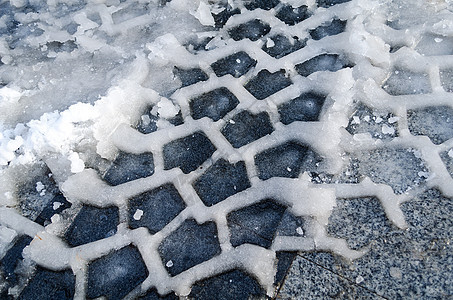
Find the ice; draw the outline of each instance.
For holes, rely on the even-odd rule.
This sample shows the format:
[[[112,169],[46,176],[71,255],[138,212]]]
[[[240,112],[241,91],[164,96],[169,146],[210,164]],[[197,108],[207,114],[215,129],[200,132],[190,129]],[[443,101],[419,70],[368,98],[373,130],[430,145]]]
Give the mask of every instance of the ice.
[[[23,259],[37,267],[26,282],[26,278],[12,279],[6,285],[14,295],[29,299],[65,296],[71,298],[165,296],[214,295],[226,287],[238,299],[246,288],[252,295],[273,297],[277,258],[284,251],[329,251],[350,260],[365,254],[363,247],[351,244],[338,228],[328,227],[345,199],[369,199],[366,207],[379,212],[378,218],[403,230],[408,225],[399,205],[428,188],[437,188],[447,197],[453,197],[451,173],[452,105],[452,17],[445,1],[371,1],[367,0],[269,1],[98,1],[86,3],[77,1],[29,1],[13,0],[0,3],[0,151],[0,249],[2,273],[12,278]],[[382,234],[369,224],[356,234],[358,239]],[[395,267],[388,273],[397,280],[403,275]],[[363,211],[355,209],[353,216],[361,219]],[[347,171],[343,172],[349,159],[354,162]],[[355,282],[362,285],[364,278],[358,275]]]

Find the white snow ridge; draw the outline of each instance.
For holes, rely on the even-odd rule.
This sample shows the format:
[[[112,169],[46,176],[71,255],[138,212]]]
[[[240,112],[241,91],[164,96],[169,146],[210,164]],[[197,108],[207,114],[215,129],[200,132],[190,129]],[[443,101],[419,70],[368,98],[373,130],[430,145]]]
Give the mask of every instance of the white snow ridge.
[[[376,197],[390,222],[403,231],[408,225],[400,205],[420,193],[435,187],[446,197],[453,197],[453,180],[441,155],[453,156],[453,13],[450,1],[322,0],[278,1],[271,7],[259,6],[262,1],[180,1],[102,0],[92,1],[58,0],[0,0],[0,70],[0,259],[11,247],[18,235],[32,238],[22,252],[30,270],[41,268],[54,272],[68,270],[74,277],[74,299],[97,298],[89,289],[96,285],[90,271],[102,257],[108,260],[122,249],[136,248],[145,268],[144,278],[121,296],[131,300],[154,289],[162,296],[174,291],[177,296],[188,296],[196,282],[237,268],[252,276],[270,298],[276,295],[277,251],[305,252],[327,251],[352,261],[365,255],[369,248],[351,249],[345,240],[330,235],[326,229],[338,199]],[[284,213],[304,222],[287,234],[275,227],[264,245],[252,240],[237,243],[236,228],[259,205],[273,212],[281,210],[280,221]],[[168,240],[183,240],[181,229],[194,220],[193,231],[213,227],[217,252],[178,271],[181,263]],[[77,244],[68,241],[69,233],[81,216],[95,216],[90,209],[103,211],[96,221],[117,220],[101,237]],[[3,272],[0,276],[0,290],[15,297],[27,292],[27,279],[10,285]],[[109,278],[127,276],[127,267],[119,264]],[[244,226],[263,234],[261,225],[251,222]],[[53,211],[48,217],[42,212],[48,202]],[[40,178],[34,170],[49,169]],[[413,10],[405,10],[407,2],[413,2]],[[358,275],[355,283],[361,284],[365,278]],[[446,122],[437,127],[437,116]],[[36,209],[34,217],[24,211]],[[221,14],[231,14],[221,23]],[[392,277],[403,276],[392,269]],[[30,181],[34,188],[25,188]]]

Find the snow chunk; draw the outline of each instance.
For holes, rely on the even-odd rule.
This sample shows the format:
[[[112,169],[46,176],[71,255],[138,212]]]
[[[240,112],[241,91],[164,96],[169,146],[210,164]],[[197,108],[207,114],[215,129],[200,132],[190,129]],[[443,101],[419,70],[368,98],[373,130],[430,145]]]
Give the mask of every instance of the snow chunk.
[[[134,220],[138,220],[136,221],[140,220],[144,213],[143,210],[137,209],[133,216]]]
[[[74,173],[79,173],[83,171],[85,167],[83,160],[81,160],[78,154],[79,153],[72,152],[69,156],[68,158],[71,162],[71,172]]]
[[[448,152],[449,157],[453,158],[453,149],[450,149]]]
[[[179,110],[179,108],[174,105],[170,100],[164,97],[162,97],[160,101],[159,101],[157,105],[158,107],[158,112],[159,116],[166,119],[174,117],[178,114]]]
[[[200,3],[196,11],[194,12],[190,12],[193,16],[199,20],[202,25],[209,26],[214,26],[215,24],[214,18],[211,14],[211,10],[209,5],[203,1],[200,1]]]
[[[394,128],[389,126],[385,124],[382,127],[382,133],[385,134],[393,135],[395,133],[395,129]]]

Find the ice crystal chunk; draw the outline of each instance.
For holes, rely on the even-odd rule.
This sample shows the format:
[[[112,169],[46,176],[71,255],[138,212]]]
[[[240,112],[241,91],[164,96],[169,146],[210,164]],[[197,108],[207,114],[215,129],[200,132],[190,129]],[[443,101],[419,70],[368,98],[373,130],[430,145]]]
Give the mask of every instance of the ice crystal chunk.
[[[167,271],[173,276],[174,276],[182,272],[219,254],[221,251],[217,236],[217,229],[214,222],[207,222],[200,225],[193,219],[187,219],[182,225],[163,240],[158,249],[160,255],[163,262],[166,266]],[[167,266],[167,262],[172,261],[172,264]]]
[[[13,246],[10,248],[2,258],[0,262],[0,269],[6,281],[8,286],[15,286],[18,282],[18,277],[15,272],[15,270],[19,263],[23,258],[22,253],[24,248],[29,245],[33,238],[26,236],[20,236],[15,242]],[[2,287],[0,291],[4,288]]]
[[[200,68],[184,69],[176,67],[174,67],[173,72],[181,81],[183,87],[191,85],[201,81],[205,81],[209,79],[208,75],[202,70]]]
[[[440,76],[441,84],[445,91],[449,92],[453,92],[453,69],[442,69],[444,70],[440,70]]]
[[[413,149],[378,149],[367,152],[364,151],[358,154],[358,170],[359,174],[367,176],[375,183],[382,183],[391,186],[395,193],[403,193],[424,182],[426,178],[419,175],[419,172],[427,173],[427,170],[422,160],[416,156]]]
[[[335,72],[343,68],[350,66],[346,60],[337,54],[323,54],[318,56],[317,56],[297,65],[296,66],[296,71],[301,75],[306,77],[315,72],[322,71],[326,71]]]
[[[287,207],[281,205],[270,199],[266,199],[250,206],[231,212],[227,217],[228,225],[230,229],[231,236],[230,238],[231,244],[235,247],[245,243],[255,244],[265,248],[269,248],[281,219]]]
[[[222,28],[226,23],[230,17],[236,14],[240,14],[240,10],[237,8],[233,9],[232,7],[228,5],[225,9],[218,13],[217,14],[213,13],[212,14],[213,17],[215,22],[215,27],[218,28]]]
[[[119,224],[119,212],[117,207],[98,208],[96,207],[84,205],[77,215],[72,223],[65,233],[64,236],[69,245],[74,247],[112,236],[116,233],[118,222]]]
[[[273,129],[270,119],[268,114],[264,112],[254,115],[247,111],[242,111],[233,117],[231,121],[225,125],[226,126],[222,129],[222,133],[232,145],[234,148],[239,148],[264,136],[272,133]]]
[[[322,25],[316,28],[317,29],[310,30],[310,34],[313,39],[315,40],[319,40],[325,37],[330,36],[336,35],[341,33],[345,30],[347,22],[339,19],[334,19],[328,24]]]
[[[90,263],[88,267],[87,298],[96,298],[101,296],[105,296],[109,299],[121,299],[145,280],[148,275],[148,271],[139,252],[135,246],[127,246],[119,250],[116,250]]]
[[[67,270],[58,272],[51,271],[40,267],[37,267],[36,273],[29,283],[20,294],[19,299],[27,300],[44,299],[73,299],[75,291],[75,277],[71,270]]]
[[[71,203],[67,201],[65,197],[61,194],[62,193],[58,194],[49,202],[47,204],[42,211],[35,220],[35,222],[41,225],[46,225],[51,222],[51,218],[54,214],[58,214],[60,213],[64,210],[70,207],[71,207]]]
[[[268,24],[261,21],[257,19],[252,20],[234,27],[228,31],[229,35],[236,41],[238,41],[247,38],[251,40],[251,41],[255,41],[270,32],[271,28]]]
[[[250,187],[250,183],[247,174],[245,163],[242,161],[232,164],[223,159],[220,159],[195,181],[193,185],[196,191],[205,205],[207,206],[211,206],[222,201],[232,195],[233,195]]]
[[[317,3],[319,7],[323,7],[328,8],[328,7],[343,3],[345,3],[350,1],[352,0],[317,0]]]
[[[262,70],[253,78],[243,86],[258,100],[262,100],[292,84],[291,78],[286,77],[284,69],[273,73],[271,73],[267,70]]]
[[[197,132],[189,136],[175,140],[165,145],[163,149],[164,159],[164,167],[166,170],[171,169],[179,166],[183,172],[187,174],[193,171],[197,168],[213,154],[216,150],[215,146],[211,142],[202,132]]]
[[[230,92],[226,87],[222,87],[217,89],[216,89],[195,98],[190,101],[190,108],[192,115],[194,119],[199,119],[203,117],[208,117],[216,121],[222,118],[229,112],[235,108],[239,103],[239,101],[234,94]]]
[[[151,113],[152,109],[153,108],[149,108],[140,118],[135,128],[140,132],[144,134],[147,134],[153,132],[157,130],[157,122],[159,118]]]
[[[131,228],[147,227],[152,234],[153,234],[159,231],[165,226],[185,208],[184,202],[175,187],[171,184],[167,184],[129,199],[129,224]],[[143,215],[137,220],[134,216],[137,210],[143,211]]]
[[[408,111],[408,127],[411,133],[415,135],[425,135],[429,137],[434,144],[440,144],[452,138],[453,138],[453,109],[448,106],[432,106],[426,108]]]
[[[326,96],[309,92],[310,93],[305,93],[294,99],[290,100],[290,101],[279,106],[278,110],[280,114],[280,119],[282,123],[286,125],[291,123],[295,121],[318,121]]]
[[[282,21],[289,25],[294,25],[306,19],[310,16],[310,12],[308,11],[308,7],[305,5],[300,6],[296,8],[288,4],[286,4],[277,12],[276,17],[278,18]]]
[[[379,238],[392,230],[392,223],[388,220],[378,198],[373,197],[365,198],[337,199],[336,205],[331,215],[327,229],[329,234],[336,237],[346,239],[348,246],[352,249],[359,249],[368,245],[370,242]]]
[[[104,176],[104,180],[113,185],[117,185],[133,180],[150,176],[154,173],[154,164],[153,157],[152,153],[133,154],[122,152],[120,152],[113,163]]]
[[[221,59],[210,65],[211,66],[216,75],[219,77],[229,74],[237,78],[241,76],[256,65],[256,60],[252,59],[246,52],[241,51]]]
[[[220,294],[222,299],[226,300],[249,299],[260,299],[265,297],[265,292],[256,281],[254,278],[239,270],[233,270],[198,282],[193,286],[189,298],[192,299],[203,300],[218,299]]]
[[[295,36],[291,42],[286,36],[282,35],[276,35],[269,38],[272,42],[272,47],[267,43],[263,45],[262,49],[271,56],[276,58],[280,58],[289,54],[304,47],[306,44],[305,40],[300,40]]]
[[[285,177],[294,178],[298,177],[301,171],[312,170],[316,168],[316,165],[321,159],[308,147],[295,142],[288,142],[276,147],[265,150],[255,156],[255,161],[258,171],[258,177],[263,180],[273,177]]]
[[[245,1],[245,7],[249,10],[254,10],[258,8],[260,8],[264,10],[269,10],[272,8],[273,8],[280,3],[278,0],[247,0],[249,1]]]
[[[398,95],[421,94],[431,93],[431,89],[430,80],[428,74],[418,73],[403,69],[397,68],[393,70],[390,76],[383,85],[383,89],[389,94],[394,96]]]

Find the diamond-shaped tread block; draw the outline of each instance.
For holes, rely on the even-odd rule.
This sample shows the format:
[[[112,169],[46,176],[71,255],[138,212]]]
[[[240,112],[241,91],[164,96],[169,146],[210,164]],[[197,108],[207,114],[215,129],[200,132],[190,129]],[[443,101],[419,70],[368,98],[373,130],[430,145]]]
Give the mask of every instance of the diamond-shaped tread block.
[[[19,263],[23,258],[22,253],[24,248],[29,245],[32,240],[32,238],[28,236],[23,235],[18,238],[13,245],[6,253],[2,258],[0,262],[0,270],[4,277],[6,282],[9,286],[13,286],[17,284],[18,278],[15,272],[15,270]],[[2,296],[0,293],[0,298]]]
[[[87,298],[95,298],[105,296],[109,299],[122,299],[130,292],[144,281],[148,275],[148,271],[138,249],[134,246],[130,245],[110,253],[100,258],[95,260],[88,265]]]
[[[129,199],[129,224],[131,228],[147,227],[149,231],[153,234],[159,231],[164,227],[185,208],[185,204],[175,187],[171,184],[167,184]],[[142,215],[136,215],[139,209],[142,213]]]
[[[250,183],[248,179],[245,163],[241,161],[234,164],[230,164],[226,160],[220,159],[195,181],[193,185],[198,195],[206,206],[211,206],[216,204],[233,195],[250,187]]]
[[[269,115],[264,112],[254,115],[247,111],[242,111],[233,117],[224,127],[221,132],[227,139],[231,144],[234,148],[239,148],[264,136],[269,134],[273,132],[273,127],[270,121]]]
[[[233,270],[198,282],[193,286],[188,299],[206,300],[217,299],[227,300],[250,299],[265,299],[265,292],[254,278],[239,270]]]
[[[68,208],[73,204],[69,203],[63,195],[63,194],[59,193],[49,202],[47,204],[43,209],[42,211],[35,220],[35,222],[41,225],[46,225],[50,223],[51,222],[51,218],[54,214],[58,214],[62,212],[64,210]],[[58,204],[58,208],[54,207],[55,204]]]
[[[295,8],[292,6],[288,4],[286,4],[277,12],[276,17],[285,23],[289,25],[294,25],[306,19],[311,15],[306,5],[303,5]]]
[[[289,101],[289,102],[283,104],[278,107],[278,111],[280,115],[280,119],[282,123],[286,125],[291,123],[295,121],[318,121],[320,113],[322,109],[326,96],[310,92],[301,95],[298,97]]]
[[[57,300],[73,299],[75,291],[75,277],[71,270],[60,271],[58,272],[52,271],[39,267],[37,267],[36,273],[25,287],[18,299],[25,300],[48,299],[59,299]]]
[[[383,85],[383,89],[389,94],[395,96],[399,95],[422,94],[432,93],[430,79],[427,73],[419,73],[404,69],[400,68],[399,70],[398,68],[392,71],[390,76]]]
[[[115,160],[107,171],[104,176],[104,180],[110,184],[115,186],[126,182],[150,176],[154,173],[154,165],[153,156],[151,153],[135,154],[120,152]]]
[[[179,227],[163,240],[158,249],[160,255],[164,265],[172,277],[219,254],[221,251],[217,236],[217,228],[214,222],[207,222],[200,225],[193,219],[188,219]]]
[[[369,245],[370,241],[375,240],[390,232],[392,228],[392,224],[388,219],[378,199],[374,197],[369,197],[365,198],[337,199],[336,204],[329,219],[329,223],[327,227],[329,235],[340,238],[346,239],[349,247],[356,250]]]
[[[211,64],[211,66],[216,75],[219,77],[229,74],[237,78],[241,76],[256,65],[256,60],[252,59],[246,52],[241,51],[221,59]]]
[[[206,93],[194,98],[190,102],[190,108],[193,119],[199,119],[204,117],[208,117],[215,121],[217,121],[225,116],[229,112],[235,108],[239,103],[239,101],[236,96],[225,87],[221,87]]]
[[[152,108],[149,108],[140,118],[136,126],[135,127],[140,133],[147,134],[153,132],[157,130],[157,122],[159,118],[151,113]]]
[[[293,83],[290,78],[286,77],[284,69],[276,72],[271,73],[267,70],[261,70],[256,76],[246,83],[244,87],[258,100],[262,100],[279,91],[287,87]]]
[[[228,31],[229,35],[236,41],[248,38],[252,41],[256,41],[257,40],[265,35],[270,32],[271,28],[268,24],[261,21],[257,19],[252,20],[234,27]]]
[[[64,236],[69,245],[74,247],[112,236],[116,233],[118,222],[119,224],[119,212],[118,207],[99,208],[91,206],[83,206],[68,229],[65,233]]]
[[[287,37],[283,35],[276,35],[269,38],[273,42],[270,44],[268,42],[263,45],[262,49],[268,54],[273,57],[278,59],[302,48],[306,45],[305,40],[299,40],[296,36],[291,40]]]
[[[343,58],[336,54],[324,54],[317,56],[295,66],[297,72],[301,75],[305,77],[315,72],[322,71],[326,71],[335,72],[341,69],[346,67],[350,67],[347,61]]]
[[[250,1],[245,1],[245,7],[249,10],[254,10],[258,8],[260,8],[264,10],[269,10],[272,8],[273,8],[279,4],[281,2],[278,0],[248,0]]]
[[[230,17],[236,14],[240,14],[240,10],[237,8],[233,9],[232,7],[228,5],[225,9],[220,12],[216,14],[214,13],[212,13],[213,19],[214,17],[215,27],[218,28],[222,28],[226,23]]]
[[[180,80],[182,84],[182,87],[188,86],[196,83],[201,81],[205,81],[209,79],[208,75],[203,71],[200,68],[186,69],[175,67],[173,70],[173,72]]]
[[[315,40],[319,40],[325,37],[330,36],[336,35],[341,33],[345,30],[347,21],[339,20],[340,19],[335,19],[330,22],[330,23],[323,25],[320,26],[312,30],[310,30],[310,34],[313,39]]]
[[[281,145],[263,151],[255,156],[255,162],[258,172],[258,177],[263,180],[273,177],[280,177],[297,178],[301,171],[308,171],[316,169],[316,165],[320,160],[317,154],[308,147],[295,142],[288,142]]]
[[[331,6],[333,6],[339,4],[345,3],[350,1],[352,0],[317,0],[317,3],[319,7],[322,7],[327,8]]]
[[[408,111],[408,125],[410,132],[414,135],[425,135],[429,137],[434,144],[440,144],[452,138],[453,138],[453,108],[446,106],[433,106],[426,108]]]
[[[277,203],[270,199],[267,199],[250,206],[231,212],[227,217],[228,225],[230,229],[231,236],[230,238],[231,244],[235,247],[245,243],[255,244],[268,249],[271,246],[274,235],[285,211],[286,207]]]
[[[197,132],[189,136],[175,140],[163,146],[164,162],[165,171],[179,166],[183,172],[187,174],[195,170],[215,152],[216,148],[206,136],[201,132]]]

